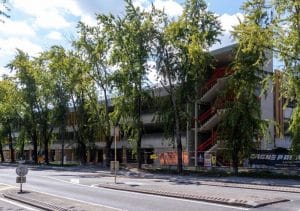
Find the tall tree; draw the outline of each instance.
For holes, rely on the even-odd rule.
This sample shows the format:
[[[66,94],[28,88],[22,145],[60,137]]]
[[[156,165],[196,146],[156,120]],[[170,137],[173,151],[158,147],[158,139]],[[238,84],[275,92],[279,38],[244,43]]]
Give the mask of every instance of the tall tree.
[[[186,1],[183,13],[177,21],[169,21],[166,17],[162,18],[164,27],[158,32],[157,55],[157,68],[159,73],[162,77],[161,83],[169,93],[171,102],[171,112],[169,112],[173,117],[173,133],[175,137],[177,145],[178,163],[178,172],[182,172],[182,149],[181,132],[186,125],[184,123],[190,117],[186,112],[186,104],[197,101],[199,86],[204,80],[207,73],[211,68],[212,61],[213,59],[208,52],[209,47],[218,41],[217,37],[221,31],[220,24],[214,14],[208,11],[206,3],[202,0],[189,0]],[[159,25],[155,28],[159,29]]]
[[[38,127],[37,110],[37,86],[36,81],[34,75],[34,66],[28,55],[19,49],[15,57],[8,65],[9,68],[16,71],[16,81],[17,85],[20,89],[21,101],[24,111],[21,116],[22,125],[25,127],[27,133],[30,138],[33,145],[33,160],[38,164],[38,159],[37,155],[38,151],[38,130],[37,125]]]
[[[74,137],[77,143],[77,154],[81,160],[84,165],[87,161],[87,157],[86,154],[88,145],[95,141],[95,132],[93,132],[97,130],[91,129],[95,126],[93,117],[98,115],[95,112],[90,110],[90,97],[96,95],[90,94],[95,92],[93,80],[91,78],[88,73],[89,67],[87,63],[78,55],[72,51],[66,53],[67,57],[66,64],[67,68],[66,69],[67,71],[65,83],[65,90],[69,96],[71,108],[70,109],[70,113],[75,116],[75,121],[70,122],[74,132]]]
[[[299,81],[300,65],[300,5],[299,0],[295,0],[285,1],[273,0],[271,5],[267,5],[275,13],[272,16],[274,32],[273,38],[274,42],[273,50],[276,56],[282,61],[284,65],[283,69],[285,74],[285,83],[283,85],[286,92],[284,93],[286,98],[290,101],[297,102],[293,112],[291,120],[289,129],[292,135],[292,150],[294,154],[300,154],[300,104],[299,106],[300,98],[300,85]]]
[[[245,13],[245,17],[244,21],[234,28],[233,35],[237,42],[237,47],[234,60],[232,65],[233,73],[228,83],[224,96],[233,96],[233,100],[226,103],[224,112],[221,123],[218,129],[219,139],[224,141],[233,164],[234,173],[238,175],[238,165],[240,160],[244,158],[248,158],[249,154],[255,147],[253,140],[258,140],[264,136],[264,132],[267,126],[267,122],[261,119],[261,113],[259,95],[256,91],[260,89],[263,92],[268,85],[269,81],[265,80],[266,76],[263,68],[270,62],[270,52],[265,50],[272,45],[270,38],[273,34],[272,28],[268,22],[268,12],[265,7],[265,0],[255,0],[253,1],[248,1],[242,6]]]
[[[35,80],[37,89],[36,90],[36,94],[37,99],[36,104],[36,112],[38,127],[40,138],[44,147],[44,153],[45,163],[49,165],[49,147],[50,141],[52,137],[52,133],[56,123],[55,114],[53,107],[54,103],[54,97],[55,79],[56,79],[49,68],[47,55],[41,54],[40,56],[34,59],[34,69],[33,76]]]
[[[112,42],[110,37],[110,33],[106,33],[109,27],[110,17],[105,15],[98,15],[97,19],[98,21],[97,26],[89,26],[79,22],[80,36],[79,40],[74,43],[78,53],[82,55],[85,59],[85,61],[88,65],[89,69],[88,74],[95,82],[102,98],[99,102],[89,104],[94,107],[94,109],[97,113],[98,118],[97,123],[100,128],[99,128],[103,135],[106,143],[104,157],[104,161],[108,167],[111,159],[111,155],[110,151],[113,138],[112,138],[110,133],[111,127],[112,122],[109,114],[110,106],[109,95],[111,92],[111,83],[112,73],[111,69],[109,65],[109,49]],[[98,98],[92,97],[90,102]]]
[[[57,46],[52,46],[50,50],[44,53],[45,58],[47,61],[47,65],[50,72],[52,76],[55,80],[53,87],[53,100],[52,102],[54,114],[54,125],[58,128],[59,132],[57,137],[61,142],[62,147],[61,152],[61,165],[64,165],[64,153],[65,137],[68,119],[66,118],[70,118],[69,113],[69,108],[68,104],[70,101],[70,89],[68,81],[68,78],[72,70],[72,66],[68,54],[63,47]]]
[[[2,126],[2,132],[7,136],[9,144],[11,162],[15,162],[15,152],[13,140],[13,133],[14,131],[17,127],[18,118],[19,104],[20,100],[19,93],[16,86],[13,81],[7,78],[5,79],[0,81],[0,123]]]
[[[118,90],[120,96],[114,106],[114,107],[121,116],[123,129],[125,130],[129,140],[137,154],[138,167],[141,168],[142,160],[141,141],[143,133],[143,123],[141,119],[142,109],[142,102],[147,94],[145,91],[148,79],[147,78],[147,72],[150,66],[147,64],[150,54],[150,44],[152,32],[151,16],[138,8],[135,8],[131,0],[126,0],[126,8],[124,17],[119,17],[114,19],[111,29],[113,34],[112,53],[112,64],[115,65],[118,70],[116,71],[115,84]]]

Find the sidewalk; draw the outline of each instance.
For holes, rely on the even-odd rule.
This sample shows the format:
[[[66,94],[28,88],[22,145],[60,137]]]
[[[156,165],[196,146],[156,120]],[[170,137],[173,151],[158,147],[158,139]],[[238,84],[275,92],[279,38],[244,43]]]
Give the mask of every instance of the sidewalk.
[[[148,178],[167,179],[175,181],[181,181],[185,183],[209,182],[219,183],[226,183],[223,185],[230,184],[243,184],[250,185],[267,186],[268,189],[269,187],[270,186],[274,186],[285,187],[300,188],[300,180],[288,179],[275,179],[263,178],[241,177],[232,176],[224,177],[201,176],[186,176],[188,175],[183,176],[171,174],[154,174],[141,171],[138,171],[137,169],[134,169],[130,170],[121,170],[117,173],[120,175],[137,178]],[[107,175],[111,173],[107,171]]]

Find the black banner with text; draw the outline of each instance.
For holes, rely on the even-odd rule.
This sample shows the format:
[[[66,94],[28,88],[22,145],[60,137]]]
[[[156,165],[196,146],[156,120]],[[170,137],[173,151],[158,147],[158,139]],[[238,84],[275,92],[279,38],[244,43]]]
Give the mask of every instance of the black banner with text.
[[[278,167],[300,167],[300,155],[292,156],[294,155],[284,153],[280,153],[272,151],[258,151],[260,152],[252,153],[250,156],[250,165],[264,165]]]

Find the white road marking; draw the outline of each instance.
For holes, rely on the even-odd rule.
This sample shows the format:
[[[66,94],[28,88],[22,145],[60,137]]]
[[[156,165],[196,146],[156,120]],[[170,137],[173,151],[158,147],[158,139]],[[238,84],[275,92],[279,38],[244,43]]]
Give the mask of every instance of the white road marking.
[[[13,188],[15,188],[15,186],[10,185],[2,183],[0,183],[0,185],[1,185],[6,187],[1,187],[0,190],[1,191],[7,190]]]
[[[70,181],[71,183],[80,184],[79,178],[75,178],[77,179],[74,178],[72,179],[70,179]]]
[[[0,188],[0,191],[7,190],[12,188],[16,188],[12,186],[8,186],[10,187],[6,187]]]
[[[49,195],[56,197],[64,198],[70,200],[77,201],[82,203],[89,204],[95,206],[103,207],[107,208],[121,211],[125,211],[126,210],[110,206],[99,204],[91,202],[89,202],[77,199],[67,197],[58,195],[52,194],[45,192],[39,191],[35,191],[37,192]],[[85,187],[90,187],[90,186],[79,184],[74,183],[67,181],[55,178],[48,176],[40,176],[43,177],[55,180],[66,183],[70,184],[77,185]]]
[[[152,195],[151,193],[151,196],[156,197],[162,198],[166,198],[170,199],[171,198],[174,200],[189,202],[214,206],[228,208],[240,210],[249,210],[248,208],[238,207],[236,207],[228,205],[217,204],[210,202],[199,201],[184,199],[177,198],[173,197],[162,196],[156,195]],[[49,176],[41,176],[44,177],[55,180],[66,183],[73,184],[75,184],[61,179],[51,177]],[[100,188],[102,187],[97,187],[97,184],[89,185],[77,184],[76,185],[84,186],[85,187]],[[140,195],[140,194],[144,195],[148,195],[149,197],[149,194],[137,193],[138,192],[126,191],[129,192],[132,194],[135,194]],[[109,190],[114,191],[118,191],[120,190],[110,189]],[[106,187],[105,189],[107,189]],[[117,207],[116,209],[118,209]]]
[[[8,184],[2,183],[0,183],[0,185],[12,187],[15,187],[13,186]]]
[[[34,191],[36,192],[49,195],[52,196],[66,199],[79,202],[82,203],[89,204],[94,206],[103,207],[116,210],[122,211],[126,211],[126,210],[118,208],[105,205],[95,203],[91,202],[89,202],[77,199],[66,197],[62,196],[49,193],[40,191]]]
[[[8,203],[9,203],[15,206],[20,207],[25,209],[34,211],[38,211],[38,209],[35,209],[24,205],[19,203],[15,202],[2,198],[0,198],[0,200],[5,202]]]
[[[238,207],[228,205],[216,204],[212,202],[208,202],[192,200],[179,198],[164,196],[157,195],[151,194],[154,197],[162,198],[166,198],[170,199],[171,198],[174,200],[189,202],[191,202],[199,204],[203,204],[212,206],[216,206],[221,207],[234,209],[243,210],[249,210],[248,208]],[[140,195],[138,194],[147,195],[151,195],[149,194],[139,193],[137,192],[127,191],[125,192],[130,192],[131,194],[135,194]],[[100,188],[102,187],[97,187],[97,184],[95,184],[89,187],[93,187],[96,188]],[[119,190],[112,189],[108,189],[113,191],[117,191]],[[106,187],[105,189],[107,189]]]

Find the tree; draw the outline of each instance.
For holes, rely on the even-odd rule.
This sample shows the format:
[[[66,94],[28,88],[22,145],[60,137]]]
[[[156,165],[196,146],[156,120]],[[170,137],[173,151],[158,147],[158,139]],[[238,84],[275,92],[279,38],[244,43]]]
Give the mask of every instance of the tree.
[[[72,71],[70,61],[67,53],[63,47],[57,46],[52,46],[50,50],[44,53],[47,59],[48,68],[51,72],[52,77],[55,79],[53,90],[53,95],[54,125],[58,128],[59,132],[57,138],[61,140],[62,147],[61,152],[61,165],[64,165],[64,149],[66,129],[69,115],[70,114],[69,109],[70,95],[69,93],[70,89],[67,82],[69,74]]]
[[[17,54],[13,60],[7,66],[12,70],[16,70],[16,81],[17,87],[20,87],[19,93],[20,92],[21,99],[20,101],[23,109],[20,111],[23,113],[20,113],[22,125],[24,126],[28,136],[29,136],[33,145],[33,160],[38,163],[37,153],[38,149],[38,130],[37,125],[38,127],[37,110],[37,86],[34,75],[34,66],[28,55],[22,51],[18,49]]]
[[[93,144],[96,138],[97,131],[95,128],[95,122],[97,123],[99,121],[95,121],[95,116],[97,119],[97,114],[95,110],[91,110],[90,104],[93,102],[98,101],[98,99],[90,99],[96,96],[94,86],[94,82],[88,74],[89,68],[88,64],[77,54],[72,51],[70,51],[65,54],[66,55],[65,60],[63,66],[59,65],[57,66],[64,68],[65,73],[64,86],[65,91],[69,97],[70,101],[71,108],[70,109],[75,118],[75,121],[70,121],[74,133],[74,137],[77,142],[77,154],[80,158],[82,163],[85,164],[87,160],[86,154],[88,145]],[[62,64],[59,61],[58,64]]]
[[[171,111],[164,113],[172,116],[174,120],[165,122],[173,124],[173,131],[170,135],[174,134],[177,143],[178,165],[178,172],[182,173],[182,153],[181,132],[185,126],[185,122],[191,117],[186,112],[186,104],[197,101],[199,86],[204,80],[206,75],[211,68],[213,58],[209,55],[208,50],[212,45],[218,41],[217,37],[221,31],[220,24],[214,14],[208,11],[205,2],[201,0],[188,0],[185,4],[184,11],[177,21],[169,21],[166,17],[162,18],[164,27],[158,32],[157,53],[157,68],[159,73],[162,77],[161,83],[169,93],[171,104]],[[159,30],[159,25],[155,27]]]
[[[297,101],[296,106],[292,115],[289,129],[292,135],[292,150],[294,154],[300,154],[300,108],[299,104],[300,100],[300,85],[299,81],[300,65],[300,7],[299,0],[283,1],[276,1],[272,1],[270,7],[274,11],[273,20],[272,24],[274,29],[274,33],[273,37],[274,43],[273,50],[276,56],[282,61],[284,65],[283,69],[286,83],[283,84],[285,92],[284,95],[289,101]]]
[[[17,128],[18,118],[19,120],[18,115],[20,98],[19,93],[16,86],[13,81],[8,78],[6,78],[0,81],[0,122],[2,130],[2,134],[4,134],[8,139],[10,154],[11,162],[15,162],[15,158],[14,154],[15,154],[13,139],[13,131]],[[2,145],[0,148],[2,149]],[[2,161],[4,160],[3,158]]]
[[[80,38],[74,44],[79,54],[84,58],[87,64],[89,69],[88,74],[93,79],[97,86],[100,92],[100,96],[103,96],[103,99],[100,99],[100,102],[95,101],[95,103],[90,104],[95,111],[98,118],[97,122],[98,126],[104,137],[106,145],[105,148],[105,158],[106,166],[110,166],[111,155],[110,151],[113,138],[110,133],[112,121],[109,114],[110,107],[109,98],[109,93],[111,93],[111,87],[112,73],[111,69],[109,65],[109,54],[110,46],[112,43],[112,39],[106,31],[109,27],[108,25],[111,20],[111,18],[105,15],[98,15],[97,19],[98,21],[97,26],[91,27],[83,23],[79,23],[80,34]],[[97,96],[92,96],[90,102],[93,102],[93,99],[97,99]]]
[[[234,28],[233,35],[237,42],[237,46],[234,60],[232,65],[233,73],[229,81],[225,91],[224,96],[233,96],[233,101],[227,101],[225,107],[221,122],[218,131],[219,139],[224,141],[232,161],[235,174],[238,174],[238,165],[241,158],[248,158],[249,154],[255,147],[254,140],[258,140],[264,136],[264,132],[267,126],[267,122],[261,119],[261,110],[257,91],[260,87],[262,94],[268,84],[264,70],[264,66],[268,64],[270,57],[270,53],[266,49],[273,46],[269,38],[273,35],[272,27],[268,23],[268,13],[266,9],[264,0],[247,1],[243,6],[245,13],[245,17],[244,21]]]
[[[116,68],[114,84],[117,88],[119,96],[116,100],[115,98],[114,108],[119,115],[120,115],[122,127],[126,133],[131,144],[137,155],[138,167],[141,168],[142,161],[141,142],[143,131],[143,123],[141,119],[143,98],[144,100],[147,94],[146,90],[147,82],[147,71],[150,67],[147,63],[150,56],[150,42],[152,38],[152,26],[151,15],[134,7],[131,0],[126,0],[126,8],[124,17],[114,18],[112,23],[110,32],[113,36],[111,61]]]
[[[5,160],[4,154],[3,151],[3,145],[4,141],[3,141],[5,138],[5,134],[3,133],[3,129],[4,128],[0,127],[0,154],[1,162],[4,162]]]
[[[37,128],[39,132],[40,138],[44,147],[44,153],[45,163],[49,165],[49,147],[50,141],[52,137],[52,133],[56,123],[55,114],[53,107],[55,98],[54,93],[55,83],[56,79],[52,73],[48,66],[49,62],[47,57],[48,56],[42,53],[41,55],[33,60],[34,68],[32,75],[35,81],[36,85],[36,106]]]

